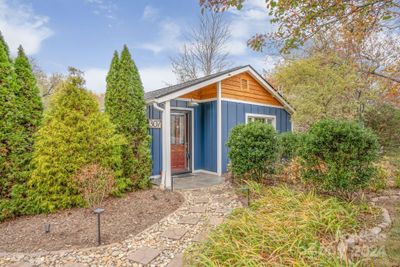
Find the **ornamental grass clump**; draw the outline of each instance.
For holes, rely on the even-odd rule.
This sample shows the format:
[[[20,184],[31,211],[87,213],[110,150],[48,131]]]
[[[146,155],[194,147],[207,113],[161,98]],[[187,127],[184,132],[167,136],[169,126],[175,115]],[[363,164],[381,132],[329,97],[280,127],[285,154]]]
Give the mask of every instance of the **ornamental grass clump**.
[[[186,260],[189,266],[342,266],[346,264],[340,260],[334,249],[339,237],[345,232],[353,232],[358,228],[357,217],[359,209],[351,204],[339,201],[335,198],[323,198],[311,193],[296,192],[286,187],[273,187],[263,189],[264,196],[255,201],[248,209],[236,209],[228,220],[211,232],[207,240],[190,248],[185,255]]]

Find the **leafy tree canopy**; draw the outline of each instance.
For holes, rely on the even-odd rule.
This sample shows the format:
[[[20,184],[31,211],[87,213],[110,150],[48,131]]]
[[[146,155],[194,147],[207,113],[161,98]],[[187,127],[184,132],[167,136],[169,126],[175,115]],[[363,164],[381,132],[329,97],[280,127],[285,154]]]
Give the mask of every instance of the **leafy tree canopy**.
[[[398,27],[397,23],[400,16],[400,2],[396,0],[352,0],[348,1],[344,0],[320,0],[316,1],[302,0],[293,1],[291,0],[265,0],[265,6],[272,18],[272,22],[277,24],[277,31],[271,34],[265,34],[261,33],[256,35],[249,41],[249,45],[256,50],[261,50],[265,45],[267,40],[270,39],[282,42],[282,50],[287,51],[293,48],[297,48],[319,33],[328,31],[333,28],[341,27],[352,29],[356,35],[364,32],[378,30],[389,27]],[[247,0],[200,0],[200,3],[203,8],[209,8],[215,11],[223,11],[231,7],[242,9]]]
[[[278,66],[272,76],[275,83],[276,87],[280,89],[294,106],[296,110],[293,117],[296,126],[302,128],[306,128],[315,122],[322,119],[330,118],[353,119],[358,113],[358,100],[354,91],[361,85],[356,71],[344,61],[342,61],[334,55],[325,55],[317,54],[311,57],[295,60],[293,61],[289,60]]]

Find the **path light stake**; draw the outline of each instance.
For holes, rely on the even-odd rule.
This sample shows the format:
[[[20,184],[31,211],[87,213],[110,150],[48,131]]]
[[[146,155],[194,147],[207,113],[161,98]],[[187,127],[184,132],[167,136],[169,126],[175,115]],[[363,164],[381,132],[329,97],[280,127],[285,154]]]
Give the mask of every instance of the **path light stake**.
[[[97,207],[94,211],[95,214],[97,214],[97,231],[98,229],[97,233],[98,245],[101,245],[101,239],[100,222],[100,215],[103,211],[104,213],[104,209],[98,208]]]
[[[172,193],[174,189],[174,178],[175,177],[171,176],[171,189]]]
[[[247,187],[242,187],[241,190],[246,192],[247,196],[247,203],[249,207],[250,205],[250,189]]]
[[[45,233],[50,233],[50,223],[45,223],[44,226]]]

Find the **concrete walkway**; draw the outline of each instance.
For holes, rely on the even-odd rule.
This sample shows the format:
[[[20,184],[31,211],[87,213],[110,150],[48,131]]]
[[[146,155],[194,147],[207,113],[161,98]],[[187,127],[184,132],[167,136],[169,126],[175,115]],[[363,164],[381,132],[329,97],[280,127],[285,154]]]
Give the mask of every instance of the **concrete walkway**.
[[[233,209],[241,206],[233,189],[227,182],[217,185],[189,190],[179,190],[185,198],[183,205],[176,211],[132,238],[128,236],[124,242],[86,249],[28,254],[14,253],[0,254],[0,266],[106,266],[167,266],[172,267],[182,266],[183,254],[186,248],[195,242],[201,241],[212,227],[223,222],[224,217]]]
[[[177,175],[172,177],[173,181],[173,188],[177,190],[182,189],[196,189],[213,186],[215,185],[222,184],[224,181],[224,177],[219,176],[211,174],[201,173],[189,173],[191,174],[187,174]],[[161,181],[161,179],[159,178],[154,180],[155,185],[160,185]]]

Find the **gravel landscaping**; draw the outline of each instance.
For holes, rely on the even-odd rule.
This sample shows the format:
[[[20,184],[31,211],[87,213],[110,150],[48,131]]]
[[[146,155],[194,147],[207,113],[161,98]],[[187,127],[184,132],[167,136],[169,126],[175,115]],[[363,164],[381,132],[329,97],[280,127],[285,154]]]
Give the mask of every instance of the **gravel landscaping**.
[[[188,246],[205,238],[210,228],[217,224],[222,222],[224,217],[228,215],[233,208],[242,206],[229,182],[218,185],[194,190],[178,190],[184,197],[184,203],[175,211],[136,235],[127,235],[124,241],[104,246],[81,249],[72,249],[52,252],[30,253],[0,253],[0,266],[18,264],[25,266],[145,266],[182,266],[182,254]],[[164,202],[160,197],[159,202]]]
[[[92,210],[80,208],[68,210],[46,215],[46,214],[31,216],[27,216],[8,221],[0,224],[0,252],[32,252],[49,251],[92,247],[97,245],[97,220],[95,215]],[[105,210],[101,216],[102,244],[108,244],[122,241],[135,235],[177,209],[183,203],[183,198],[181,194],[174,192],[168,192],[157,189],[133,192],[122,198],[110,198],[106,200],[102,206]],[[44,223],[50,223],[50,233],[45,233],[44,228]]]

